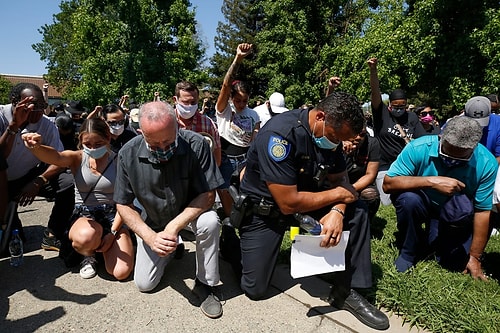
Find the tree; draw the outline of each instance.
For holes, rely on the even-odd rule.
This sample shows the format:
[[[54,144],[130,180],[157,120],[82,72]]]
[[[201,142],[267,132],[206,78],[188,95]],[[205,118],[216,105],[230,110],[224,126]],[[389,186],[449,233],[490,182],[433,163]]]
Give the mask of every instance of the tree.
[[[0,76],[0,104],[9,104],[10,102],[10,92],[13,87],[11,83],[6,79],[4,77]]]
[[[216,51],[210,61],[211,65],[210,74],[211,72],[210,86],[220,88],[222,85],[223,79],[235,55],[237,46],[241,43],[250,43],[255,45],[257,51],[260,47],[255,44],[255,36],[260,27],[262,19],[262,13],[260,4],[263,0],[224,0],[221,9],[226,22],[219,22],[217,28],[217,34],[214,41]],[[247,82],[252,87],[252,95],[258,95],[262,93],[261,84],[262,80],[255,75],[256,65],[253,60],[255,56],[249,56],[244,61],[244,65],[240,67],[238,75],[239,79]]]
[[[353,33],[358,35],[366,17],[369,5],[367,1],[355,1],[326,0],[313,2],[304,0],[296,1],[288,0],[279,2],[267,0],[262,2],[263,14],[262,30],[258,31],[256,37],[258,52],[256,61],[257,75],[267,81],[266,96],[275,91],[283,92],[288,105],[297,107],[305,103],[315,104],[323,97],[325,84],[329,76],[336,73],[329,68],[335,67],[335,52],[342,44],[342,40]]]
[[[498,47],[494,36],[500,36],[499,14],[500,3],[490,0],[483,1],[461,0],[416,0],[407,2],[400,0],[380,0],[378,9],[372,12],[362,31],[346,40],[336,53],[335,63],[339,74],[344,78],[342,87],[353,91],[364,100],[369,99],[368,71],[365,62],[368,57],[379,57],[379,74],[383,93],[399,87],[407,90],[410,99],[425,96],[436,106],[442,108],[440,115],[445,118],[455,109],[461,109],[470,96],[488,93],[500,79],[498,72]]]
[[[60,88],[64,88],[64,97],[84,101],[86,105],[106,104],[114,101],[126,92],[137,101],[152,101],[154,91],[160,91],[162,96],[173,96],[175,83],[184,78],[197,83],[202,75],[198,65],[205,51],[196,30],[195,12],[188,9],[191,4],[188,0],[159,1],[155,0],[71,0],[60,4],[61,13],[55,15],[53,24],[44,26],[39,30],[43,37],[42,42],[33,46],[43,60],[48,61],[48,82]]]

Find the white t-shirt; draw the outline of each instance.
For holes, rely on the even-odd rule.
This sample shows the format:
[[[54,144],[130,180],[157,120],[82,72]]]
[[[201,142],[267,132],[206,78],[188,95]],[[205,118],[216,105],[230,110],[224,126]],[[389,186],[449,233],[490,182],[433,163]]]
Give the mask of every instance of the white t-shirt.
[[[8,167],[7,171],[8,181],[15,180],[27,174],[29,170],[40,164],[40,160],[34,156],[26,146],[21,138],[21,133],[17,133],[10,153],[7,159]],[[29,123],[23,130],[23,132],[35,132],[41,134],[43,139],[42,144],[53,147],[58,151],[63,151],[64,149],[59,137],[59,133],[57,128],[53,122],[48,117],[44,115],[39,122],[33,124]],[[12,119],[12,104],[0,106],[0,133],[4,133]]]
[[[247,107],[240,112],[233,111],[233,109],[230,103],[228,104],[222,113],[216,112],[218,130],[221,137],[222,137],[232,144],[241,147],[248,147],[250,144],[255,126],[261,121],[256,111]]]
[[[271,117],[267,105],[264,103],[262,103],[262,104],[255,107],[254,109],[257,113],[259,115],[260,121],[261,122],[260,127],[262,128],[265,124]]]

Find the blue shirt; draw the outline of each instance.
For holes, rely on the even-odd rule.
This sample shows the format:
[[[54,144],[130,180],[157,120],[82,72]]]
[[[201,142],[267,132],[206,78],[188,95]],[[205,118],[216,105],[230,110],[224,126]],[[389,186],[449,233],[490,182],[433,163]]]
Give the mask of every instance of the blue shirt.
[[[495,180],[498,167],[498,163],[492,154],[481,143],[475,148],[471,159],[465,166],[457,167],[448,167],[444,164],[439,156],[439,137],[436,135],[429,135],[417,139],[410,142],[403,150],[389,169],[387,173],[388,177],[403,176],[445,176],[459,180],[467,186],[463,191],[469,198],[473,199],[475,209],[480,210],[491,210],[492,206],[492,198]],[[448,196],[430,188],[422,189],[428,196],[434,205],[439,207],[447,200]]]
[[[480,141],[481,145],[482,144],[496,157],[500,156],[500,115],[495,114],[491,114],[489,118],[489,125],[483,128],[483,135]]]

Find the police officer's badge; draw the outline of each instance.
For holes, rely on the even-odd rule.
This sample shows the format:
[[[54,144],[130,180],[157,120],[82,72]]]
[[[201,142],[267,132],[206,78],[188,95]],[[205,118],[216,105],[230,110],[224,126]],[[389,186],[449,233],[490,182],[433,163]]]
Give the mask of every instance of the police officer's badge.
[[[285,139],[280,136],[273,135],[269,137],[268,148],[268,153],[269,155],[274,161],[279,162],[283,160],[289,155],[291,148],[291,144]]]

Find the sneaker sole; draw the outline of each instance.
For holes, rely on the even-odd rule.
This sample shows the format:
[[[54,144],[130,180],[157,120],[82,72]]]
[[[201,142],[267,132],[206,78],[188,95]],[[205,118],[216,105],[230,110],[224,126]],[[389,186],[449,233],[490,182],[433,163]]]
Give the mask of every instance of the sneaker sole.
[[[88,275],[85,275],[80,273],[80,276],[84,279],[90,279],[96,276],[97,275],[96,273]]]
[[[60,248],[54,246],[43,244],[41,244],[41,248],[48,251],[58,251],[59,253],[60,249]]]

